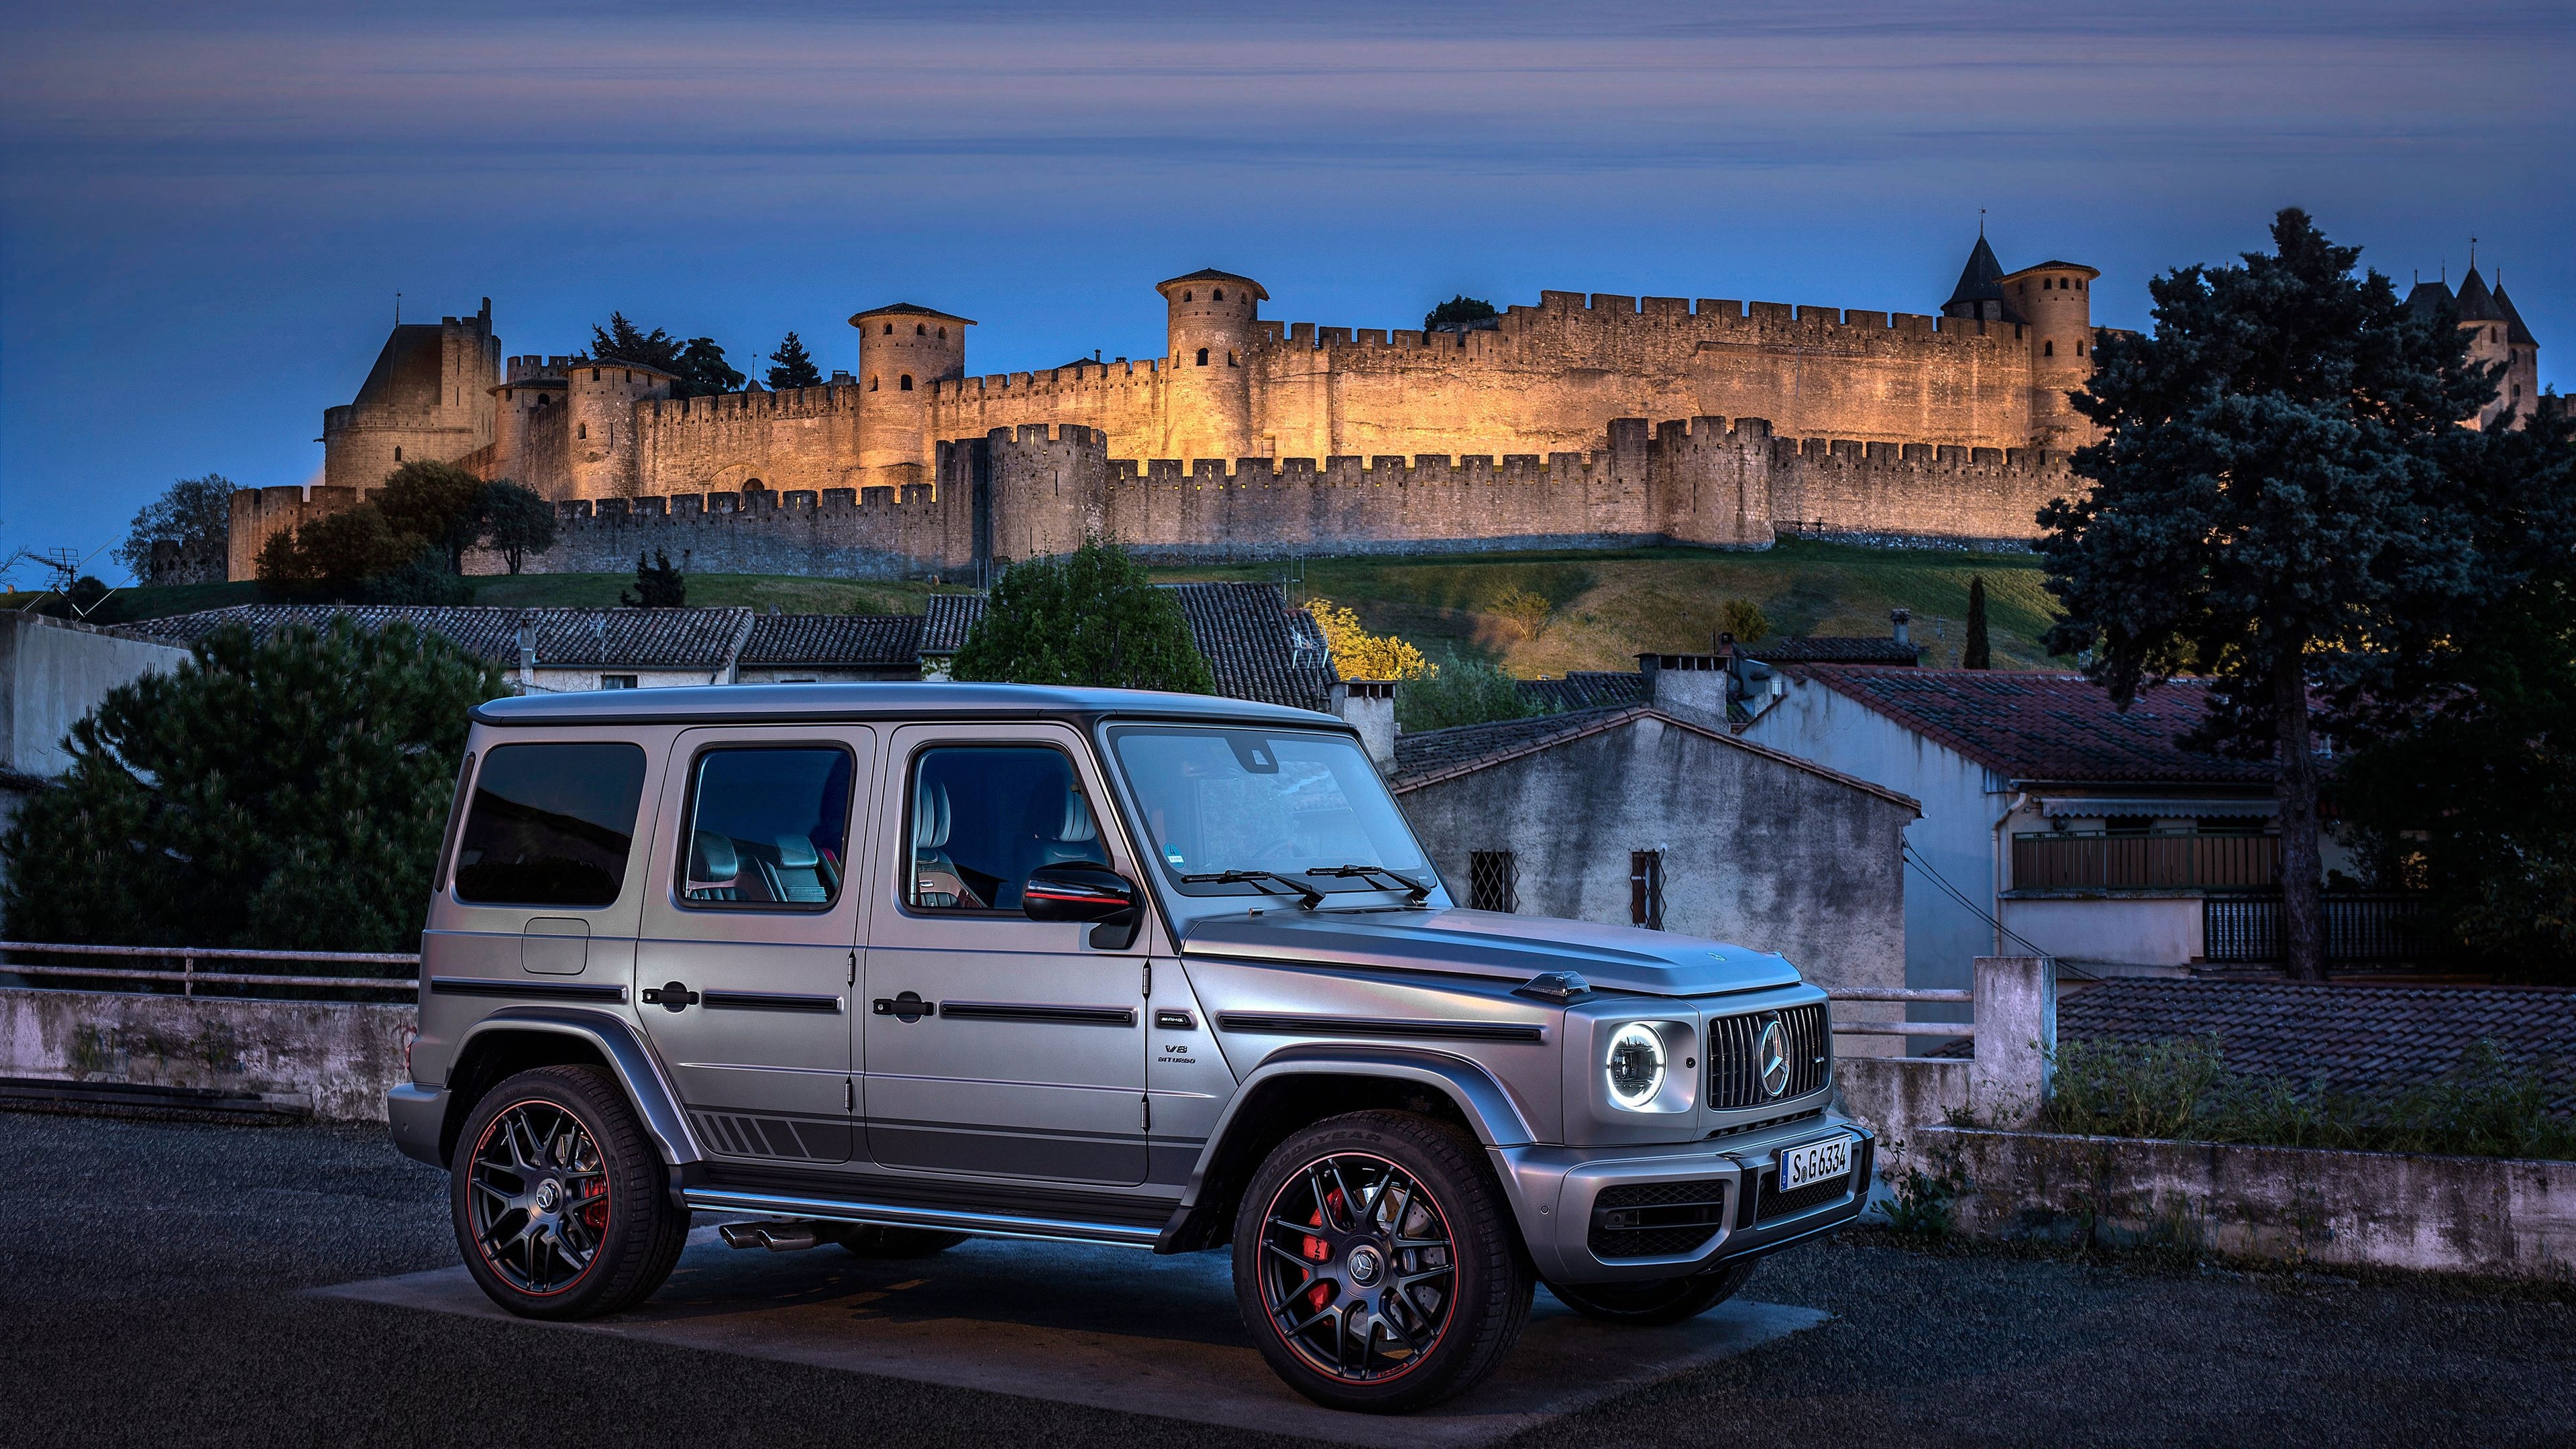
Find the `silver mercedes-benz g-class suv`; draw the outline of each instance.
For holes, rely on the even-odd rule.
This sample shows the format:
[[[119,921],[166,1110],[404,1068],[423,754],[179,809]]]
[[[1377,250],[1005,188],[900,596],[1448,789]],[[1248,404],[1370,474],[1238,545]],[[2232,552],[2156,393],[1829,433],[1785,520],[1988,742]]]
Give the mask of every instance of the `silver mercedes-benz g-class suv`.
[[[1331,716],[1237,701],[1128,691],[934,683],[693,688],[505,699],[478,708],[432,889],[412,1075],[388,1100],[401,1149],[451,1171],[453,1220],[471,1274],[507,1310],[549,1319],[614,1313],[652,1294],[673,1270],[694,1212],[721,1214],[735,1246],[837,1246],[870,1257],[925,1255],[981,1233],[1179,1252],[1230,1246],[1238,1303],[1253,1342],[1291,1386],[1333,1407],[1400,1411],[1456,1394],[1495,1368],[1525,1322],[1535,1281],[1593,1318],[1666,1324],[1725,1300],[1761,1255],[1854,1218],[1871,1175],[1871,1135],[1834,1111],[1826,997],[1778,956],[1686,936],[1458,908],[1351,729]]]

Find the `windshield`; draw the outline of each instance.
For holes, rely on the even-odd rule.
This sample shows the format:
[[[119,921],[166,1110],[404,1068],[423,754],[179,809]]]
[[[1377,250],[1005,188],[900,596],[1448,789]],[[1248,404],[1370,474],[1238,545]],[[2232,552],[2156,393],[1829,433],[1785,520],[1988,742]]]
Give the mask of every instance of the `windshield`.
[[[1323,893],[1381,891],[1391,883],[1357,876],[1314,876],[1307,872],[1353,866],[1382,867],[1431,883],[1432,869],[1374,766],[1355,742],[1341,736],[1252,729],[1130,727],[1113,731],[1112,743],[1167,879],[1182,892],[1206,895],[1262,894],[1280,889],[1272,882],[1187,880],[1238,871],[1279,873]]]

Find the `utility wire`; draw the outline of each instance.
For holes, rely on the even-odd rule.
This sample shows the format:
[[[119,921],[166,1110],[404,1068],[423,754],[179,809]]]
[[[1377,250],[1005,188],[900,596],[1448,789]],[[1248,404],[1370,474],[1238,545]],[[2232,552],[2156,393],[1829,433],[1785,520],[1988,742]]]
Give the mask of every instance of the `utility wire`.
[[[1903,857],[1928,876],[1944,892],[1984,923],[1994,928],[1999,935],[2019,944],[2033,955],[2052,959],[2084,980],[2099,980],[2097,976],[2056,956],[2000,922],[1998,918],[1950,883],[1908,841],[1903,844]]]

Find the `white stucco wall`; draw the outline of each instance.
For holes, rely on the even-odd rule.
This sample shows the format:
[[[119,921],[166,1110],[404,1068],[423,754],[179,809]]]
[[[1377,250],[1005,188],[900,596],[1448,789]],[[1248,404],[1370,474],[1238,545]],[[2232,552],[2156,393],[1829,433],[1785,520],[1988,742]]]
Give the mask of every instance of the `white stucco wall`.
[[[169,670],[188,658],[187,650],[73,622],[24,613],[0,612],[0,768],[42,778],[60,774],[70,762],[60,745],[74,723],[93,711],[110,690],[155,669]]]

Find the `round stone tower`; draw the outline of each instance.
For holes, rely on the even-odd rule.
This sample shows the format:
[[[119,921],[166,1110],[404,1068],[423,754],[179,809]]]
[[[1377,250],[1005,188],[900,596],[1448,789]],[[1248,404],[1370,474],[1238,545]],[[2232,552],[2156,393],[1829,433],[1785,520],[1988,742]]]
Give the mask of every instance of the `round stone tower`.
[[[653,366],[612,357],[569,359],[564,396],[569,452],[570,498],[581,499],[640,496],[642,489],[634,409],[636,402],[670,396],[673,375]]]
[[[902,486],[932,481],[934,437],[930,422],[931,384],[964,377],[965,330],[973,321],[906,302],[855,313],[849,320],[860,335],[858,382],[860,390],[858,457],[860,486]]]
[[[1268,299],[1266,291],[1252,279],[1213,269],[1204,269],[1157,284],[1168,305],[1167,378],[1162,456],[1187,460],[1205,458],[1232,461],[1253,452],[1250,389],[1251,353],[1258,302]]]
[[[2097,268],[2051,260],[1998,278],[2009,313],[2025,325],[2031,367],[2030,430],[2033,441],[2053,449],[2071,448],[2091,439],[2093,425],[2074,410],[2067,395],[2085,386],[2090,379],[2093,330],[2089,318],[2089,283],[2100,275]]]

